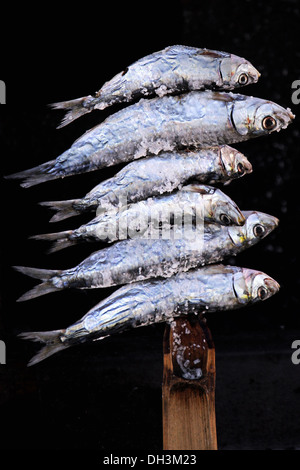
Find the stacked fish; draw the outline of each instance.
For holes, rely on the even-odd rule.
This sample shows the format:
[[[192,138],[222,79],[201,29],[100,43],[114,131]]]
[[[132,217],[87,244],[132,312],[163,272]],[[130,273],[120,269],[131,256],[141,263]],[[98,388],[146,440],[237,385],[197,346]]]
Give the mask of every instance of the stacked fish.
[[[22,186],[28,187],[44,182],[128,162],[114,177],[102,182],[81,199],[41,203],[57,211],[50,221],[57,221],[89,211],[97,214],[91,221],[75,230],[39,235],[33,238],[54,241],[50,251],[57,251],[80,242],[93,241],[113,243],[93,253],[75,267],[65,270],[50,270],[16,266],[17,271],[43,281],[18,300],[25,300],[69,288],[87,289],[114,286],[122,286],[92,309],[80,320],[67,328],[53,331],[23,333],[22,337],[45,343],[44,347],[28,364],[34,364],[59,351],[82,342],[99,339],[124,330],[157,322],[170,322],[175,317],[195,313],[236,309],[270,297],[278,291],[279,285],[274,279],[260,271],[217,263],[255,244],[270,233],[278,224],[276,217],[256,211],[241,211],[234,202],[212,184],[229,182],[251,172],[252,166],[245,156],[228,145],[285,129],[294,117],[291,111],[270,101],[227,91],[258,81],[260,74],[247,60],[227,53],[184,46],[172,46],[137,61],[108,82],[94,95],[52,105],[67,112],[62,127],[94,109],[104,109],[114,104],[134,102],[114,114],[86,133],[56,159],[8,177],[23,180]],[[190,223],[181,224],[183,218]]]

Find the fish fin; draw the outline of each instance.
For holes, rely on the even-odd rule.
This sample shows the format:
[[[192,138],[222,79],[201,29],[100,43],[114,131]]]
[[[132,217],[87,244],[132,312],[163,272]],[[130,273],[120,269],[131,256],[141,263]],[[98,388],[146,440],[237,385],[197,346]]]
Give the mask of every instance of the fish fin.
[[[43,360],[61,350],[70,347],[61,341],[60,337],[64,332],[64,330],[53,330],[55,331],[35,332],[25,332],[18,335],[20,338],[37,342],[45,343],[45,346],[34,356],[32,358],[26,366],[31,366]]]
[[[41,280],[45,281],[50,279],[61,272],[60,270],[56,270],[44,269],[29,267],[17,266],[13,266],[14,269],[30,277]]]
[[[56,241],[55,242],[52,246],[47,252],[47,253],[51,253],[56,252],[65,248],[72,245],[76,244],[78,242],[75,240],[69,239],[70,235],[72,235],[73,231],[74,230],[70,230],[61,232],[54,233],[50,233],[31,236],[28,238],[38,240],[52,241]]]
[[[81,199],[72,199],[74,200],[58,201],[52,201],[40,202],[39,204],[43,206],[49,207],[52,209],[57,211],[57,213],[53,215],[51,219],[50,220],[51,223],[63,220],[73,216],[79,215],[79,212],[75,209],[74,208],[74,203],[78,203]]]
[[[204,184],[193,183],[183,186],[181,189],[181,191],[195,192],[204,195],[211,194],[215,192],[216,188],[211,186],[204,185]]]
[[[212,92],[213,99],[217,101],[228,102],[233,102],[235,98],[236,97],[232,94],[224,92],[214,91],[216,92]],[[236,96],[242,97],[242,95],[240,95],[236,94]],[[241,99],[242,101],[242,98]]]
[[[84,115],[92,111],[94,109],[89,107],[85,107],[84,104],[87,100],[91,98],[90,96],[88,97],[84,97],[71,100],[67,101],[60,102],[49,104],[54,109],[59,109],[68,110],[65,116],[61,122],[57,127],[57,129],[64,127],[75,120]]]
[[[43,282],[21,296],[17,301],[19,302],[24,301],[38,297],[52,292],[60,290],[61,289],[52,284],[52,278],[62,272],[59,270],[49,270],[36,268],[17,266],[12,267],[18,271],[33,278],[45,281]]]
[[[30,169],[26,170],[16,173],[9,175],[3,177],[6,179],[21,179],[25,181],[20,185],[25,188],[26,188],[54,179],[58,178],[60,176],[50,173],[46,173],[55,166],[55,160],[50,161]]]
[[[29,237],[30,239],[41,240],[51,241],[56,240],[62,239],[66,238],[73,233],[73,230],[69,230],[67,231],[57,232],[51,233],[34,235]]]
[[[59,251],[66,248],[77,244],[79,242],[76,240],[62,239],[58,239],[47,251],[48,255],[49,254]]]
[[[93,342],[96,341],[102,340],[109,337],[111,335],[106,335],[104,336],[103,336],[96,338],[92,340]]]
[[[222,52],[211,50],[205,49],[204,47],[200,53],[200,55],[208,56],[212,58],[218,58],[222,59],[228,57],[230,57],[230,54]]]
[[[51,284],[47,281],[36,286],[21,296],[15,301],[20,302],[21,302],[29,300],[56,291],[61,289],[56,288],[53,284]]]

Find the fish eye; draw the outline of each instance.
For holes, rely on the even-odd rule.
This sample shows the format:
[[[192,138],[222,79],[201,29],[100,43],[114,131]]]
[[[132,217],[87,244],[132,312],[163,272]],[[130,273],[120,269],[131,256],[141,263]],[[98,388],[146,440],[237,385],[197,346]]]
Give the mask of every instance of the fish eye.
[[[246,85],[248,82],[248,75],[246,73],[242,73],[239,77],[238,79],[238,83],[241,85]]]
[[[220,216],[220,220],[222,224],[227,226],[230,225],[231,221],[231,219],[225,214],[221,214]]]
[[[265,229],[262,225],[258,224],[256,224],[253,228],[253,232],[255,236],[255,237],[260,238],[262,238],[263,237],[265,233]]]
[[[271,116],[267,116],[263,119],[262,124],[262,126],[264,129],[269,131],[274,129],[276,126],[276,120]]]
[[[260,286],[262,287],[259,287],[257,292],[258,296],[261,299],[259,300],[263,300],[267,297],[268,291],[264,286]]]
[[[245,171],[244,167],[242,163],[238,163],[237,168],[239,174],[242,175],[243,175]]]

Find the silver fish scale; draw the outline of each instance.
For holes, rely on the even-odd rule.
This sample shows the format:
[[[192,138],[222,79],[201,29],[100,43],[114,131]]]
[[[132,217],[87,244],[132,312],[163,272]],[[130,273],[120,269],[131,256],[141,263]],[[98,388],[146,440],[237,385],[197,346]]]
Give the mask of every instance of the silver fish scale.
[[[236,169],[239,160],[246,173],[251,171],[251,166],[246,157],[233,148],[225,146],[207,148],[194,151],[167,152],[131,162],[113,177],[100,183],[81,199],[69,202],[71,207],[79,212],[96,209],[98,214],[104,211],[115,209],[119,206],[127,203],[134,203],[152,196],[156,196],[166,192],[171,192],[191,179],[200,182],[209,184],[216,183],[223,183],[240,176]],[[229,155],[233,156],[229,164]],[[225,162],[228,166],[226,171]]]
[[[69,341],[78,336],[78,330],[82,336],[103,336],[122,331],[122,330],[139,326],[144,326],[154,323],[170,321],[175,317],[193,312],[223,310],[238,308],[242,303],[236,296],[232,287],[234,274],[242,272],[242,268],[234,267],[215,266],[210,269],[206,267],[200,269],[178,274],[168,279],[146,281],[124,286],[90,310],[83,318],[65,330],[63,339]]]
[[[192,146],[197,148],[244,141],[254,137],[265,135],[288,126],[294,116],[289,109],[285,109],[275,103],[257,98],[234,94],[206,91],[202,92],[194,91],[180,96],[166,96],[149,100],[144,99],[110,116],[102,123],[79,138],[71,147],[55,160],[43,164],[39,166],[13,175],[9,175],[8,178],[25,179],[21,186],[27,187],[53,179],[94,170],[166,151],[171,151]],[[264,124],[265,118],[271,116],[272,129],[266,129]]]
[[[76,203],[75,207],[85,207],[93,204],[97,205],[99,211],[117,207],[122,199],[129,202],[135,202],[166,192],[170,192],[193,177],[200,182],[209,182],[217,180],[222,180],[224,170],[220,161],[219,148],[215,147],[214,148],[190,152],[181,152],[163,153],[156,156],[138,160],[129,164],[114,177],[101,183],[86,195],[86,196]]]
[[[150,54],[138,60],[127,67],[108,81],[93,95],[53,104],[54,108],[67,110],[67,113],[59,127],[63,127],[83,115],[97,109],[102,110],[116,103],[126,103],[147,96],[163,96],[167,94],[174,93],[208,89],[229,90],[256,82],[261,74],[245,59],[232,54],[211,50],[179,45],[167,47],[163,50]]]
[[[178,191],[170,195],[147,199],[131,205],[127,208],[121,209],[118,213],[110,212],[104,215],[100,215],[89,222],[72,231],[72,239],[76,239],[93,238],[106,240],[107,237],[109,242],[115,241],[122,237],[122,230],[124,231],[123,238],[131,237],[149,233],[151,229],[158,229],[160,220],[165,228],[170,222],[170,215],[177,214],[180,219],[184,213],[185,216],[196,217],[198,221],[203,219],[209,222],[219,222],[214,211],[214,203],[222,206],[225,212],[229,211],[228,216],[235,215],[234,223],[239,216],[239,211],[235,204],[221,192],[211,187],[199,185],[199,190],[202,188],[208,192],[204,195],[196,192],[189,191],[187,185],[187,190]],[[123,230],[122,227],[127,229]]]
[[[69,169],[80,170],[81,159],[95,169],[142,157],[147,155],[175,149],[176,147],[193,145],[208,146],[223,144],[243,140],[248,137],[239,135],[228,122],[230,118],[227,112],[227,101],[213,100],[213,95],[209,92],[202,93],[192,92],[185,95],[175,97],[171,96],[149,100],[142,100],[138,103],[120,111],[110,117],[100,125],[85,134],[68,150],[56,159],[55,168],[59,171]],[[78,163],[74,163],[74,158]]]
[[[87,103],[87,106],[93,106],[94,109],[103,109],[115,102],[130,101],[136,96],[147,95],[155,93],[160,96],[169,93],[185,90],[198,90],[218,84],[225,86],[220,75],[220,61],[225,58],[229,58],[230,54],[218,52],[213,55],[206,54],[206,50],[187,46],[175,45],[147,56],[139,60],[118,74],[111,80],[105,83],[94,98],[90,98]]]
[[[247,214],[247,218],[244,226],[219,226],[215,224],[208,224],[203,233],[203,225],[183,232],[180,228],[172,233],[174,239],[132,239],[121,241],[109,247],[95,252],[74,268],[61,273],[52,279],[58,289],[62,280],[61,288],[69,287],[90,288],[105,287],[124,284],[156,277],[168,277],[179,271],[185,271],[206,264],[215,263],[221,261],[228,256],[232,256],[257,243],[261,239],[253,234],[253,227],[259,223],[264,225],[264,237],[277,226],[278,220],[271,216],[253,211]]]

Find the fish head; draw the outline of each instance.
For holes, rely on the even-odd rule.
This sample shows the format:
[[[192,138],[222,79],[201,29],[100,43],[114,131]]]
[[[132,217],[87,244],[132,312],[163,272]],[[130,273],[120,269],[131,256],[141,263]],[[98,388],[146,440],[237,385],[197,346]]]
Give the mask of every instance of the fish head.
[[[252,302],[259,301],[263,301],[269,298],[278,292],[281,286],[274,279],[262,272],[249,269],[243,267],[243,274],[245,279],[245,283],[250,297]]]
[[[204,209],[200,207],[199,213],[197,207],[197,214],[202,215],[201,219],[205,219],[207,222],[217,224],[228,226],[231,225],[243,225],[245,221],[245,217],[235,202],[220,190],[212,186],[194,183],[185,186],[181,188],[181,191],[195,192],[201,195],[204,201]]]
[[[246,220],[242,227],[228,227],[229,235],[232,241],[236,246],[242,246],[246,247],[251,246],[257,243],[264,238],[276,228],[279,224],[279,220],[275,217],[271,215],[256,211],[242,211],[243,214]]]
[[[265,134],[269,134],[275,131],[279,132],[282,129],[286,129],[295,117],[295,115],[291,112],[290,107],[286,109],[275,103],[268,101],[258,107],[255,113],[253,121],[254,126],[253,131],[257,131],[259,133],[264,132]]]
[[[239,134],[245,136],[248,134],[254,137],[263,135],[267,135],[275,131],[279,132],[281,129],[285,129],[291,123],[295,116],[289,108],[286,109],[273,102],[253,97],[243,97],[239,95],[237,100],[233,105],[231,111],[231,123]]]
[[[280,288],[280,285],[274,279],[262,272],[246,268],[242,268],[241,272],[235,273],[233,277],[233,290],[235,295],[240,303],[247,303],[252,302],[263,301],[269,298],[278,292]]]
[[[223,84],[223,89],[232,89],[244,86],[253,83],[257,82],[261,74],[257,70],[250,62],[235,55],[231,55],[230,57],[226,57],[221,60],[220,65],[220,73],[222,78]]]
[[[224,176],[228,182],[232,179],[240,178],[241,177],[252,172],[252,166],[246,157],[246,156],[237,150],[227,145],[220,146],[220,158],[224,174]]]
[[[239,226],[245,224],[245,218],[241,211],[235,202],[220,190],[216,188],[211,198],[210,211],[211,216],[214,222],[218,224],[228,226],[233,225],[237,225]]]

